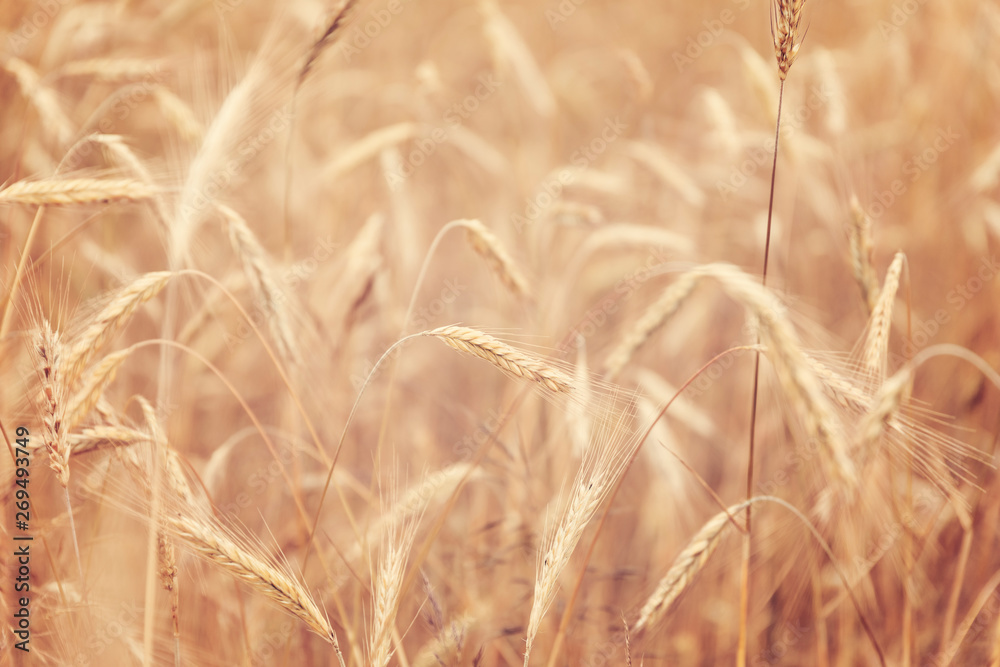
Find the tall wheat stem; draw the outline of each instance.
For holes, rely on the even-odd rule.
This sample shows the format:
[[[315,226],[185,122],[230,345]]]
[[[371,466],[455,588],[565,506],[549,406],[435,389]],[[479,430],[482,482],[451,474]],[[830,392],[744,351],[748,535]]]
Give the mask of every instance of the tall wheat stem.
[[[751,506],[746,507],[746,532],[744,532],[741,563],[740,616],[737,658],[737,667],[741,667],[746,664],[748,631],[747,626],[749,603],[749,565],[752,535]],[[764,256],[762,272],[762,284],[766,287],[774,200],[779,139],[784,83],[783,78],[780,83],[771,179]],[[760,351],[756,351],[755,358],[749,437],[747,474],[747,501],[753,497],[755,436],[759,379]],[[759,334],[756,343],[760,344]]]

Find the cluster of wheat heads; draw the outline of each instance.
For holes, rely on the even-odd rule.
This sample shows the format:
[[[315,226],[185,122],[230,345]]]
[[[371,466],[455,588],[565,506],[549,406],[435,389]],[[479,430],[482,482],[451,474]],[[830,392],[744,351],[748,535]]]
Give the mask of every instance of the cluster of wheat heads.
[[[352,2],[233,0],[132,3],[67,1],[0,5],[0,423],[6,446],[15,446],[19,425],[30,431],[30,528],[18,530],[15,456],[2,465],[0,652],[25,664],[352,665],[871,664],[1000,664],[998,417],[997,236],[1000,231],[1000,131],[996,119],[999,12],[992,2],[908,3],[714,2]],[[33,535],[30,566],[31,654],[17,650],[14,536]],[[755,427],[750,423],[755,356],[760,356]]]

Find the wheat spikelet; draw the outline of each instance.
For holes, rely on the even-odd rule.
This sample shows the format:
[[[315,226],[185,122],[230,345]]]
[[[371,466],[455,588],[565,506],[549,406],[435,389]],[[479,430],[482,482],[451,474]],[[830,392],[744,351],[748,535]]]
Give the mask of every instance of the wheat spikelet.
[[[579,481],[575,486],[574,491],[562,520],[546,541],[547,545],[537,567],[533,598],[526,634],[524,665],[528,665],[531,649],[543,618],[551,604],[558,589],[558,579],[568,563],[584,531],[603,500],[612,480],[606,471],[595,471],[592,475]]]
[[[156,411],[150,402],[140,395],[137,400],[142,410],[150,434],[149,438],[155,445],[156,454],[160,456],[164,478],[175,496],[183,501],[185,507],[192,507],[195,503],[195,495],[185,475],[179,454],[171,448],[166,434],[161,425]]]
[[[790,68],[796,59],[801,44],[800,23],[804,6],[806,0],[774,0],[772,6],[772,35],[779,72],[780,79],[784,81]]]
[[[730,517],[736,517],[745,510],[750,502],[744,502],[733,506],[711,518],[691,540],[674,560],[670,568],[657,587],[642,608],[634,629],[637,633],[656,625],[667,613],[673,604],[690,586],[720,544],[725,528],[731,521]]]
[[[97,402],[107,387],[114,379],[119,369],[131,352],[132,348],[127,349],[108,355],[97,364],[84,380],[68,403],[65,420],[67,430],[71,430],[82,421]]]
[[[467,231],[467,238],[470,245],[487,263],[505,285],[514,293],[520,296],[529,296],[529,283],[498,237],[479,220],[471,219],[459,221]]]
[[[66,373],[67,383],[72,384],[96,352],[127,323],[138,307],[155,297],[166,285],[175,273],[164,271],[145,274],[120,290],[108,304],[104,307],[71,348],[67,356]]]
[[[499,340],[480,331],[460,326],[447,326],[421,334],[438,338],[451,347],[488,361],[509,376],[519,379],[524,379],[540,384],[552,392],[569,394],[573,393],[573,382],[567,375],[539,358],[528,355],[517,350]]]
[[[179,540],[185,543],[199,555],[222,568],[304,622],[313,631],[336,646],[336,636],[327,618],[321,611],[310,594],[293,576],[262,557],[239,545],[223,531],[206,518],[192,519],[179,513],[166,518],[165,525]]]
[[[542,621],[558,590],[558,580],[569,561],[585,529],[625,469],[625,465],[640,441],[630,433],[630,422],[636,411],[633,403],[614,412],[613,401],[606,404],[611,414],[599,414],[598,425],[574,483],[572,494],[563,507],[558,522],[553,524],[546,532],[536,569],[533,597],[526,634],[524,665],[527,667],[532,646]]]
[[[649,307],[620,341],[605,362],[605,373],[610,378],[616,377],[631,359],[639,348],[646,343],[656,330],[660,328],[679,308],[683,302],[692,292],[700,276],[690,272],[684,274],[667,288],[655,303]]]
[[[231,244],[235,252],[240,259],[245,275],[253,290],[256,302],[263,307],[270,331],[278,346],[278,350],[285,359],[297,364],[301,363],[302,358],[291,325],[297,321],[301,322],[303,318],[293,312],[290,297],[285,293],[269,255],[245,221],[237,212],[227,206],[218,205],[218,209],[223,215]]]
[[[11,57],[4,62],[3,66],[17,81],[22,92],[34,105],[43,124],[53,132],[59,145],[64,146],[68,145],[71,141],[75,132],[72,123],[63,111],[55,93],[49,88],[43,86],[37,73],[27,62],[15,57]]]
[[[63,362],[63,347],[59,334],[53,330],[48,322],[43,320],[42,324],[33,336],[34,362],[41,386],[41,404],[43,420],[43,441],[49,457],[49,463],[63,487],[68,486],[71,448],[66,437],[65,418],[66,405],[65,398],[65,374]]]
[[[848,232],[850,247],[851,265],[854,277],[860,288],[870,315],[875,309],[879,294],[879,287],[876,272],[872,263],[873,245],[871,235],[871,227],[872,223],[858,201],[856,197],[852,196],[850,205],[851,209],[850,222]]]
[[[419,517],[398,528],[394,526],[387,530],[373,588],[373,609],[371,630],[368,649],[368,664],[374,667],[386,667],[392,654],[390,647],[408,555],[413,543]]]
[[[905,256],[902,252],[898,252],[889,266],[881,292],[871,315],[864,351],[864,359],[865,367],[878,378],[884,377],[887,367],[888,342],[891,329],[893,305],[900,282],[901,273],[904,265]]]
[[[145,182],[129,179],[101,179],[80,178],[76,179],[52,179],[33,181],[22,180],[0,190],[0,203],[39,205],[82,205],[123,201],[144,201],[156,197],[159,193],[158,189]]]

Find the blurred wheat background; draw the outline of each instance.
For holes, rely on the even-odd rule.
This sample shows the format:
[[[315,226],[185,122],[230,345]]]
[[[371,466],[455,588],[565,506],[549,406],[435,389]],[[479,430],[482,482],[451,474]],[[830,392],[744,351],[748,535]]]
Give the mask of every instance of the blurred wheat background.
[[[703,2],[359,0],[348,8],[315,0],[36,1],[0,4],[0,344],[3,512],[0,566],[3,664],[134,665],[1000,665],[1000,479],[997,474],[1000,259],[1000,5],[993,0],[723,0]],[[767,285],[761,285],[780,82],[774,37],[785,11],[803,12],[784,85]],[[19,650],[15,509],[30,493],[30,654]],[[16,486],[17,427],[29,430],[30,483]],[[748,458],[754,358],[761,355],[753,461]]]

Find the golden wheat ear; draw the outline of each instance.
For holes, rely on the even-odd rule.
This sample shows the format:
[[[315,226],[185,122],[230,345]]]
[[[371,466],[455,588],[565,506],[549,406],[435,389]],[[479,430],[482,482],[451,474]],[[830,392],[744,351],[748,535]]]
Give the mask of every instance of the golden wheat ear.
[[[781,80],[784,81],[797,56],[804,34],[800,33],[800,26],[805,0],[774,0],[771,9],[771,27],[773,42]]]
[[[450,347],[467,353],[489,362],[510,377],[527,380],[538,384],[555,393],[573,394],[574,387],[572,379],[565,373],[541,359],[519,351],[507,344],[481,331],[461,326],[446,326],[422,334],[440,339]]]

